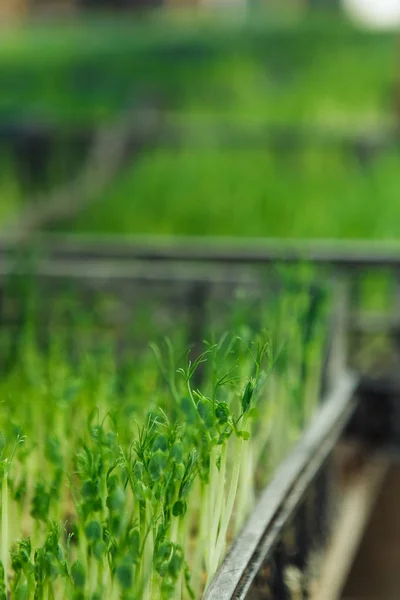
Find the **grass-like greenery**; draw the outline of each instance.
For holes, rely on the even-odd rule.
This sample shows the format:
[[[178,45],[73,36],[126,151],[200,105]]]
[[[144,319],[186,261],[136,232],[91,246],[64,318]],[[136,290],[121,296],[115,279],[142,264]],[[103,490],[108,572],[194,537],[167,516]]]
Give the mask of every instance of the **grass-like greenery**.
[[[179,150],[160,148],[142,155],[119,179],[94,206],[82,213],[74,223],[65,226],[79,232],[136,233],[175,235],[191,235],[323,238],[358,238],[395,239],[400,236],[400,206],[398,201],[399,173],[399,154],[394,150],[377,157],[367,166],[363,166],[350,152],[312,147],[299,151],[275,154],[270,151],[208,148]]]
[[[28,325],[19,341],[17,358],[12,369],[2,375],[0,383],[0,485],[1,489],[0,594],[1,599],[142,599],[197,598],[213,576],[229,544],[251,508],[258,489],[309,421],[317,405],[325,333],[325,301],[310,314],[311,297],[307,283],[293,286],[293,273],[289,284],[258,311],[248,305],[236,310],[236,327],[225,333],[219,322],[200,356],[182,353],[170,340],[152,347],[154,356],[138,355],[128,368],[115,361],[111,344],[96,343],[97,352],[83,352],[77,328],[73,356],[62,335],[52,335],[48,348],[38,345],[34,330]]]
[[[99,122],[128,106],[137,103],[150,94],[158,97],[166,108],[187,114],[217,112],[224,115],[242,115],[270,121],[304,121],[340,125],[375,124],[385,121],[391,88],[396,75],[395,36],[370,34],[357,30],[338,17],[317,18],[310,15],[298,22],[291,20],[277,22],[263,14],[245,20],[221,20],[181,21],[164,17],[139,22],[114,19],[32,25],[2,32],[0,44],[0,84],[8,91],[0,98],[0,112],[4,117],[30,115],[70,122]]]
[[[2,31],[0,43],[0,86],[8,91],[0,97],[0,116],[3,120],[36,119],[60,122],[60,126],[97,124],[111,119],[124,108],[146,104],[151,96],[161,103],[172,122],[210,118],[222,123],[301,125],[335,131],[355,131],[385,127],[393,123],[393,85],[396,79],[395,36],[361,32],[337,16],[308,15],[305,19],[272,19],[270,15],[258,15],[245,19],[167,19],[165,15],[141,20],[101,19],[76,22],[37,24]],[[107,190],[97,209],[84,215],[75,226],[79,230],[192,234],[336,236],[349,237],[368,236],[389,237],[396,233],[397,211],[395,204],[395,156],[380,160],[367,175],[332,152],[318,160],[316,149],[307,151],[297,160],[276,159],[265,152],[209,151],[172,153],[161,148],[128,169],[113,189]],[[1,190],[4,197],[18,187],[10,181]],[[372,218],[374,202],[380,202],[379,219]],[[18,202],[6,200],[1,205],[17,206]]]

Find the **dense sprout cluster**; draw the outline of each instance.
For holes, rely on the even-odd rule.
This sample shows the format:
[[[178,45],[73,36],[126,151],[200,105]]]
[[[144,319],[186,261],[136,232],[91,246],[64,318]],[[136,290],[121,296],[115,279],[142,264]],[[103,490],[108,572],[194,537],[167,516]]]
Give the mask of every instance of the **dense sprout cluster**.
[[[310,418],[317,403],[324,338],[324,301],[317,305],[306,287],[284,292],[263,310],[258,327],[241,326],[236,332],[213,334],[201,353],[180,354],[171,340],[153,346],[149,356],[132,363],[130,369],[121,369],[109,347],[72,359],[59,336],[52,340],[48,349],[40,347],[32,330],[26,327],[14,366],[0,381],[1,554],[0,599],[141,599],[200,598],[255,501],[256,493]]]

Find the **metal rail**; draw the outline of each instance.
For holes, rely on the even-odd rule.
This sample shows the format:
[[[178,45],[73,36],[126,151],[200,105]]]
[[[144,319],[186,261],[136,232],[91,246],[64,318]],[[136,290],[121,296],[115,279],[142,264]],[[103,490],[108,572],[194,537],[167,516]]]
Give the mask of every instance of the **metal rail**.
[[[278,125],[273,123],[263,122],[253,124],[237,121],[229,123],[221,123],[219,119],[206,117],[194,118],[177,118],[173,114],[165,112],[166,121],[160,133],[159,143],[168,147],[174,146],[183,147],[192,146],[209,148],[210,146],[227,147],[269,148],[274,152],[297,151],[308,144],[316,144],[321,147],[337,147],[354,153],[360,161],[366,163],[379,153],[398,146],[399,139],[396,131],[383,128],[363,131],[335,130],[330,128],[309,125],[301,126],[290,124]]]
[[[119,286],[158,284],[164,285],[196,286],[196,304],[203,298],[205,304],[210,291],[214,286],[232,289],[239,287],[256,290],[265,279],[264,267],[270,265],[310,262],[324,269],[323,273],[333,275],[335,287],[342,281],[351,306],[347,308],[347,330],[358,334],[386,332],[398,337],[400,332],[400,314],[369,313],[365,315],[357,312],[359,274],[370,270],[389,269],[400,282],[400,244],[384,243],[317,241],[306,242],[299,240],[244,240],[235,244],[231,240],[170,238],[59,235],[33,235],[28,243],[22,245],[14,235],[0,236],[0,282],[12,274],[23,277],[33,272],[37,278],[50,284],[65,281],[100,289],[109,286],[117,290]],[[273,287],[276,276],[275,270],[268,272],[268,285]]]
[[[31,236],[27,248],[50,258],[69,259],[85,259],[140,260],[152,262],[194,262],[242,265],[253,265],[271,263],[308,261],[337,268],[400,267],[400,243],[324,240],[306,241],[295,239],[282,240],[274,239],[235,240],[216,238],[169,238],[145,236],[70,235],[37,234]],[[0,260],[5,260],[21,250],[19,237],[15,235],[1,235],[0,240]]]
[[[357,405],[354,393],[358,382],[357,376],[344,372],[335,388],[324,403],[306,433],[279,469],[275,477],[262,494],[256,507],[242,531],[237,538],[205,595],[205,600],[244,600],[251,597],[251,586],[262,565],[275,552],[284,525],[292,515],[304,496],[309,485],[321,468],[344,430]]]

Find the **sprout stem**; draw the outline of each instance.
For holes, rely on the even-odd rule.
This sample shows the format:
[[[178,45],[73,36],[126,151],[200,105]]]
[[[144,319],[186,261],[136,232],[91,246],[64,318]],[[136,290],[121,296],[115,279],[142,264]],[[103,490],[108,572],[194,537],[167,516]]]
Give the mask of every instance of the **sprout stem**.
[[[8,594],[8,579],[9,547],[9,526],[8,503],[8,474],[7,461],[4,468],[2,484],[1,503],[1,521],[2,527],[1,531],[2,535],[1,544],[1,558],[4,570],[5,586],[5,593]]]
[[[239,478],[241,461],[241,456],[243,448],[243,439],[239,438],[236,438],[236,446],[231,477],[231,480],[226,505],[222,518],[215,548],[210,562],[211,568],[207,575],[207,587],[214,576],[219,565],[226,542],[226,538],[229,525],[233,511],[237,490]]]

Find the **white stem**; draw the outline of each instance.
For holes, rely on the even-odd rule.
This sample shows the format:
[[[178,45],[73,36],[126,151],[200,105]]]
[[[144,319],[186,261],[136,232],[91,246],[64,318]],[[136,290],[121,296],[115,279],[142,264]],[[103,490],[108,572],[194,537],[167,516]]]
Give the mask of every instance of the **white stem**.
[[[243,448],[243,440],[240,438],[236,438],[236,447],[228,496],[226,505],[224,511],[222,520],[219,531],[215,548],[213,554],[211,563],[211,569],[207,574],[207,586],[215,574],[220,562],[224,547],[226,543],[226,537],[234,506],[237,490],[240,472],[241,456]]]
[[[193,560],[192,577],[192,586],[194,590],[196,598],[200,596],[201,581],[203,569],[203,558],[206,552],[207,540],[207,534],[209,530],[208,523],[208,509],[207,496],[208,488],[202,484],[199,492],[200,504],[199,502],[200,517],[200,521]]]
[[[255,502],[254,462],[253,447],[253,442],[249,441],[243,448],[240,472],[238,493],[236,514],[235,515],[235,535],[239,532],[248,513]]]
[[[152,512],[151,507],[148,501],[146,501],[146,512],[149,517],[147,526],[148,530],[143,554],[144,554],[142,562],[142,579],[144,588],[143,596],[143,600],[153,600],[152,589],[152,578],[154,547],[153,532],[151,522],[151,518]]]
[[[93,556],[91,556],[90,561],[90,597],[92,597],[95,593],[97,589],[98,577],[98,564],[96,558]]]
[[[210,507],[210,525],[208,533],[207,569],[207,571],[212,569],[212,561],[218,534],[218,527],[220,522],[223,509],[223,503],[225,491],[225,480],[227,456],[227,444],[224,444],[222,448],[220,470],[218,470],[216,463],[216,456],[212,455],[212,458],[215,462],[212,473],[213,475],[210,485],[216,489],[212,494],[213,501]]]

